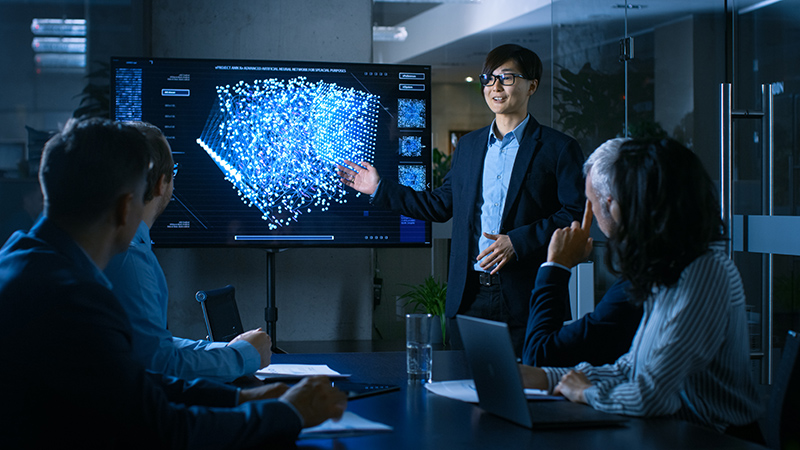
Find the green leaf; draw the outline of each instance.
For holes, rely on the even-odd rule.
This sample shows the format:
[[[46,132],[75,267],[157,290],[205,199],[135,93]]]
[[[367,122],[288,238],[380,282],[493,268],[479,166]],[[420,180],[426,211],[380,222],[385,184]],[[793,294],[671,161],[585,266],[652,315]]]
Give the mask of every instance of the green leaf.
[[[402,284],[412,289],[399,297],[406,300],[405,306],[413,305],[413,312],[421,311],[439,317],[442,324],[442,334],[443,342],[446,342],[445,337],[445,325],[446,323],[445,312],[447,285],[445,282],[439,283],[432,276],[428,276],[420,285],[414,285]]]

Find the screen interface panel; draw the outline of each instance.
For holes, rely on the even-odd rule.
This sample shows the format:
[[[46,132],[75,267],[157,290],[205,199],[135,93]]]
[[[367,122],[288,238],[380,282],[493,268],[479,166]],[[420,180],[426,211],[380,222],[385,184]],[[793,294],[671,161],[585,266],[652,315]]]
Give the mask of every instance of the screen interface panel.
[[[336,172],[336,164],[346,161],[366,161],[375,166],[382,177],[391,178],[418,191],[431,189],[430,66],[270,61],[242,61],[132,58],[111,58],[111,109],[114,120],[151,122],[164,132],[178,166],[173,198],[150,232],[155,246],[251,246],[278,247],[315,246],[429,246],[431,239],[430,223],[371,206],[368,197],[342,185]]]

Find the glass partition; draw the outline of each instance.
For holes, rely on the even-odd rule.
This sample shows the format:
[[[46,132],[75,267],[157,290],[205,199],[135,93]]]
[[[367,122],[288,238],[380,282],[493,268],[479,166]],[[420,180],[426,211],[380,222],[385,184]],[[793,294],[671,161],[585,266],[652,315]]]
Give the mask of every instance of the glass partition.
[[[787,329],[800,329],[800,239],[793,238],[800,227],[800,184],[794,181],[800,174],[800,119],[800,86],[797,82],[800,56],[800,0],[759,1],[749,0],[642,1],[622,0],[614,4],[585,0],[564,0],[552,2],[553,42],[553,127],[576,137],[587,155],[606,139],[627,135],[633,137],[672,137],[695,151],[725,194],[730,188],[732,200],[730,218],[733,255],[745,282],[751,331],[751,353],[755,370],[766,385],[771,381],[771,367],[776,365]],[[595,298],[600,298],[613,277],[603,269],[603,235],[594,229],[597,289]],[[721,148],[727,126],[723,120],[725,82],[732,86],[730,138],[731,158],[728,162]],[[729,166],[731,186],[726,187],[724,174]]]
[[[732,38],[733,42],[731,88],[734,114],[741,118],[732,121],[731,131],[734,228],[739,223],[741,230],[734,229],[734,259],[743,275],[752,317],[751,338],[754,360],[766,364],[758,364],[762,381],[770,384],[788,331],[800,329],[800,243],[795,237],[800,226],[800,184],[795,181],[800,169],[798,135],[800,124],[798,117],[800,87],[798,83],[800,52],[797,41],[800,36],[800,0],[784,0],[775,2],[742,2],[735,4],[732,13]],[[742,117],[753,112],[765,114],[763,120],[748,120]]]

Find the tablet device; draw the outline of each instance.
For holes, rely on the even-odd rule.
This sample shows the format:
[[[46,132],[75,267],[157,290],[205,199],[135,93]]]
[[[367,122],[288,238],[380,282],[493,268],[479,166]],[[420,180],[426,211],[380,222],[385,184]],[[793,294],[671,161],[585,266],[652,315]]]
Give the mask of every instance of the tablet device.
[[[333,386],[339,389],[347,394],[348,400],[353,400],[389,392],[400,390],[400,386],[387,384],[358,383],[345,380],[337,381],[339,380],[333,382]]]

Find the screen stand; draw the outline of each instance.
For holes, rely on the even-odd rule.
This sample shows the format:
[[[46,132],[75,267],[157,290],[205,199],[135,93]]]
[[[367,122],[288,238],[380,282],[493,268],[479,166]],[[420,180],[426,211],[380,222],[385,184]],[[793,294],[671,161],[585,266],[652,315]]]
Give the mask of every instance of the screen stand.
[[[275,290],[275,255],[279,250],[268,249],[266,253],[267,257],[266,262],[266,279],[267,283],[266,306],[265,310],[266,332],[271,338],[272,345],[271,349],[272,353],[286,353],[277,346],[276,327],[277,318],[278,318],[277,312]]]

